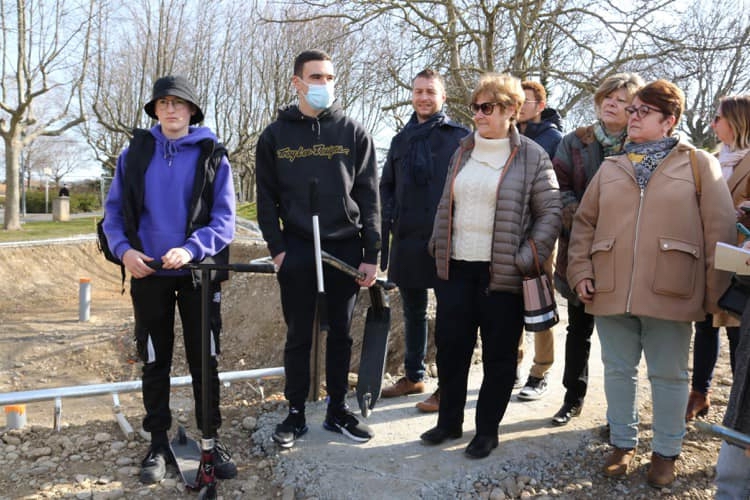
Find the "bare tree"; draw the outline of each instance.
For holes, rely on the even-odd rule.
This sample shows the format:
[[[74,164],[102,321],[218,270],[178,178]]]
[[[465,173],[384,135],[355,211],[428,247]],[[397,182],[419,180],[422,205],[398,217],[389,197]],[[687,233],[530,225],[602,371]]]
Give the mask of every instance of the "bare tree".
[[[655,43],[664,39],[664,28],[677,20],[676,16],[663,15],[674,10],[675,0],[620,2],[613,0],[590,2],[579,0],[446,0],[439,2],[428,0],[294,0],[286,3],[309,8],[312,15],[285,20],[289,22],[305,22],[312,19],[331,18],[345,21],[347,28],[352,31],[377,25],[382,31],[395,36],[403,46],[392,55],[383,59],[387,71],[401,87],[408,88],[416,67],[431,66],[447,74],[449,97],[448,106],[453,116],[465,122],[470,122],[465,100],[480,73],[490,71],[509,72],[523,79],[539,79],[558,99],[560,111],[564,115],[587,100],[598,83],[611,74],[625,70],[649,70],[681,47],[679,39],[666,43]],[[409,103],[403,99],[384,104],[386,109],[394,109]]]
[[[189,75],[192,68],[187,62],[181,65],[177,62],[189,61],[197,51],[187,40],[187,2],[183,0],[161,0],[157,3],[145,0],[123,5],[108,4],[99,10],[96,20],[92,60],[92,70],[86,82],[86,99],[96,120],[85,122],[83,132],[102,166],[103,174],[113,175],[117,159],[129,140],[133,128],[150,126],[152,122],[142,110],[150,95],[151,85],[156,78],[179,71]]]
[[[17,0],[12,3],[0,0],[0,27],[5,54],[0,65],[0,134],[4,145],[7,189],[3,225],[6,230],[20,230],[20,217],[19,160],[24,147],[39,136],[57,136],[84,121],[80,92],[82,80],[88,65],[88,44],[91,31],[91,20],[96,4],[94,0],[55,0],[32,2]]]
[[[689,9],[691,14],[685,21],[683,28],[689,35],[682,48],[669,59],[669,75],[686,93],[686,107],[680,127],[696,146],[712,150],[717,146],[717,139],[710,126],[722,96],[746,93],[750,90],[750,16],[742,7],[742,2],[729,1],[714,5],[711,9],[701,8],[701,3],[697,2]]]
[[[78,141],[55,137],[51,138],[41,137],[28,146],[27,167],[30,173],[35,173],[37,177],[41,178],[48,175],[55,186],[59,187],[64,178],[73,174],[80,168],[82,158],[86,155],[85,144]]]

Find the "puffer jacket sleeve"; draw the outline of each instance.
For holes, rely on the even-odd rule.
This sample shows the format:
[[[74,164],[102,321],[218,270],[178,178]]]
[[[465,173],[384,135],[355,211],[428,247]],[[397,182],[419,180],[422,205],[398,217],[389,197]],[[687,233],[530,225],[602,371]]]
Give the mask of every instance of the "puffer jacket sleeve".
[[[453,180],[455,176],[464,155],[465,147],[463,143],[454,153],[451,159],[445,181],[442,194],[437,207],[435,217],[433,223],[433,230],[428,245],[428,253],[436,260],[436,268],[438,277],[442,279],[448,279],[448,266],[450,255],[450,231],[452,206],[451,195]]]
[[[527,236],[534,241],[536,247],[540,265],[546,261],[551,255],[562,226],[561,217],[562,206],[557,178],[548,155],[539,155],[540,162],[535,166],[536,170],[531,183],[529,205],[532,224]],[[520,270],[527,275],[534,272],[534,265],[533,254],[527,240],[522,245],[518,255],[521,261],[516,263]]]

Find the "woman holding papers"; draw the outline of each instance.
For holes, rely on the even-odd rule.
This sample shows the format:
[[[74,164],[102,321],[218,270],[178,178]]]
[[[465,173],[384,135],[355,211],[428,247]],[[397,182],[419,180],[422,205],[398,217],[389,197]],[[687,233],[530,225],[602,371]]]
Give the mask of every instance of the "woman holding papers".
[[[603,473],[612,478],[626,475],[638,443],[638,365],[644,353],[652,392],[653,412],[653,435],[651,461],[647,477],[648,484],[658,488],[670,486],[675,478],[675,459],[680,455],[685,428],[684,413],[688,395],[688,360],[693,321],[703,320],[707,312],[717,312],[717,299],[729,284],[729,273],[713,269],[713,256],[717,241],[735,241],[735,209],[717,159],[672,135],[684,108],[684,93],[670,81],[656,80],[637,91],[631,105],[627,107],[629,140],[624,147],[626,154],[606,158],[591,181],[574,216],[569,251],[568,280],[594,319],[600,340],[610,438],[613,448],[603,465]]]
[[[734,203],[737,208],[737,220],[746,225],[750,224],[750,214],[744,212],[743,206],[750,208],[750,155],[746,154],[750,151],[750,95],[722,98],[711,125],[720,143],[718,155],[723,177],[727,181]],[[733,374],[735,369],[735,354],[739,339],[739,321],[725,312],[714,315],[707,315],[704,320],[695,323],[695,332],[692,382],[685,417],[687,421],[707,414],[710,407],[710,387],[719,351],[719,327],[724,326],[729,340],[730,362]],[[738,235],[738,244],[745,240],[745,235]]]

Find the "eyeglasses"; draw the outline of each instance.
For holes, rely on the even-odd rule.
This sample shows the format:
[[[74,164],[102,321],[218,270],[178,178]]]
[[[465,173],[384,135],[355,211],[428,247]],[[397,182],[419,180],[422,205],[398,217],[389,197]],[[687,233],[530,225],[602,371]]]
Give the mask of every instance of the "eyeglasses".
[[[632,106],[628,106],[623,109],[630,115],[637,113],[638,118],[642,119],[652,112],[658,112],[664,114],[660,109],[648,106],[644,104],[638,107]]]
[[[161,98],[156,101],[156,106],[162,108],[167,109],[170,104],[176,110],[182,110],[186,108],[188,104],[188,102],[182,99],[177,98],[175,99],[171,99]]]
[[[495,106],[500,106],[501,108],[505,107],[500,103],[496,102],[493,103],[487,102],[483,103],[471,103],[469,107],[471,111],[475,114],[481,110],[482,114],[489,116],[494,112]]]

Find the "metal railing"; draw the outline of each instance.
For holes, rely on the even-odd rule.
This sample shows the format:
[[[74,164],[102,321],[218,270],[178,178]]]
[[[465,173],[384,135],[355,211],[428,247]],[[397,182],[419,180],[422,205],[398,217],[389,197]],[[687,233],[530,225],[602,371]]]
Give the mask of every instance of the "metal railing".
[[[120,408],[119,395],[121,393],[140,391],[143,383],[139,380],[130,381],[51,388],[4,393],[0,393],[0,406],[4,406],[54,400],[54,426],[57,431],[61,430],[62,416],[62,398],[84,397],[102,395],[111,395],[113,399],[113,412],[120,427],[127,439],[132,439],[134,432],[132,427],[127,421]],[[284,377],[284,367],[274,367],[261,369],[226,372],[219,373],[219,379],[225,386],[236,380],[256,380],[258,385],[257,391],[264,397],[262,383],[264,379]],[[171,387],[178,387],[192,385],[192,376],[171,377],[170,381]]]

